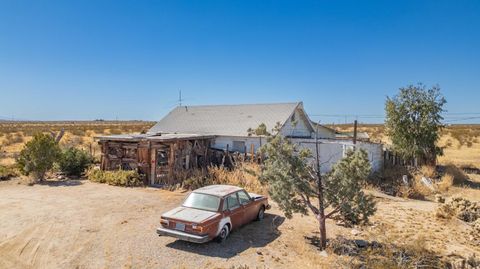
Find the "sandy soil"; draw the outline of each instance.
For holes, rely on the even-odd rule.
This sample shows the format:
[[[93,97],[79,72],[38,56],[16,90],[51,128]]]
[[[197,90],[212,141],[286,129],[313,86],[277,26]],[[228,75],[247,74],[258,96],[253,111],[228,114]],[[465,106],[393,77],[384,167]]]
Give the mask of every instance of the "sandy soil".
[[[341,258],[329,253],[327,257],[321,256],[310,240],[318,236],[315,220],[310,216],[294,216],[292,220],[285,219],[275,206],[264,221],[250,224],[233,233],[224,245],[213,242],[202,245],[191,244],[166,237],[158,237],[155,232],[161,213],[178,205],[186,193],[172,192],[150,188],[124,188],[82,181],[51,182],[32,186],[21,185],[15,180],[0,183],[0,268],[228,268],[245,265],[251,268],[333,268]],[[455,253],[465,257],[475,252],[480,257],[480,248],[470,244],[467,234],[469,226],[459,221],[438,221],[431,217],[436,204],[432,202],[400,199],[373,192],[377,197],[378,211],[372,220],[373,225],[367,228],[358,228],[360,233],[352,236],[352,229],[338,226],[332,221],[327,221],[329,238],[341,234],[351,239],[392,240],[400,244],[421,236],[427,241],[428,247],[445,255]]]
[[[274,227],[282,224],[283,218],[270,214],[261,222],[255,222],[233,233],[225,244],[221,245],[214,242],[203,245],[197,245],[175,240],[167,237],[158,237],[155,232],[161,213],[178,205],[186,193],[166,191],[148,188],[122,188],[82,181],[53,182],[30,187],[11,182],[0,182],[0,214],[1,218],[0,231],[0,268],[169,268],[198,268],[216,266],[247,265],[253,268],[260,264],[265,264],[268,268],[289,267],[285,257],[282,262],[275,256],[278,251],[269,252],[269,245],[281,235]],[[314,268],[307,263],[306,267]]]

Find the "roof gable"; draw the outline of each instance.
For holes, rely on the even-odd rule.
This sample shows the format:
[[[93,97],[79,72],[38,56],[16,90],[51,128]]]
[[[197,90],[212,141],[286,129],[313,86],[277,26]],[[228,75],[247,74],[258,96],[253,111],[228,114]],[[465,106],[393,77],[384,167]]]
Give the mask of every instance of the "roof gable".
[[[275,127],[277,123],[284,124],[289,118],[298,106],[301,106],[301,101],[296,103],[257,104],[235,105],[221,105],[199,106],[180,106],[175,108],[148,131],[149,134],[168,133],[180,133],[201,134],[234,136],[248,136],[247,130],[250,128],[256,129],[260,124],[264,123],[269,131]]]

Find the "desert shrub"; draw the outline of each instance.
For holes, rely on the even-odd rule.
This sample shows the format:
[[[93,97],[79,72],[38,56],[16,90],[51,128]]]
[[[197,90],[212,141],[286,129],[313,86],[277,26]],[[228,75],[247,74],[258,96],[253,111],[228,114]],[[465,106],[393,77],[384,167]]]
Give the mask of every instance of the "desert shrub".
[[[424,177],[431,178],[435,178],[437,176],[436,167],[434,166],[429,165],[425,165],[421,167],[420,168],[420,172]]]
[[[454,217],[456,213],[454,209],[448,204],[443,204],[436,209],[435,213],[435,217],[445,219],[450,219]]]
[[[69,176],[81,176],[84,171],[93,161],[92,157],[85,151],[71,147],[63,151],[59,159],[58,163],[60,171],[64,173]]]
[[[213,177],[213,181],[219,184],[226,184],[239,186],[244,188],[249,191],[257,192],[263,194],[267,193],[266,187],[259,182],[258,176],[260,173],[260,167],[257,163],[240,162],[235,165],[234,169],[230,170],[225,168],[221,166],[219,167],[213,166],[208,169],[209,174]]]
[[[72,135],[79,136],[85,136],[86,131],[83,129],[77,128],[73,128],[75,129],[71,129],[70,132]]]
[[[329,241],[328,245],[328,249],[334,253],[341,256],[347,256],[354,257],[344,264],[345,268],[403,268],[448,268],[449,263],[443,260],[437,255],[426,248],[425,242],[424,238],[419,238],[413,241],[400,245],[389,243],[370,242],[362,240],[350,240],[338,235],[338,237]]]
[[[471,232],[470,233],[473,239],[475,244],[479,246],[480,246],[480,237],[477,235],[480,235],[480,219],[479,217],[476,221],[471,224],[472,226]],[[480,268],[480,260],[478,260],[478,265]]]
[[[248,191],[264,194],[267,192],[266,188],[261,184],[257,177],[260,167],[255,163],[240,162],[235,165],[233,169],[229,169],[223,166],[209,166],[206,171],[198,170],[185,179],[182,183],[182,188],[193,190],[205,186],[215,184],[223,184],[239,186],[244,188]]]
[[[454,216],[459,219],[466,222],[474,222],[478,219],[480,219],[480,202],[473,202],[462,197],[452,197],[449,202],[442,205],[438,207],[435,213],[435,216],[441,218],[447,218],[445,219],[451,218]]]
[[[19,176],[18,175],[18,171],[13,167],[5,166],[1,166],[0,164],[0,180],[7,180],[13,177]]]
[[[417,199],[422,200],[426,197],[431,195],[435,192],[432,184],[432,188],[427,187],[422,181],[422,175],[420,174],[415,174],[413,178],[410,186],[402,189],[402,193],[403,197],[413,199]]]
[[[44,179],[46,173],[52,168],[54,164],[58,159],[61,153],[60,147],[50,135],[40,133],[40,134],[35,135],[31,141],[27,142],[17,158],[17,163],[20,170],[23,174],[27,175],[32,174],[41,181]]]
[[[415,188],[408,186],[400,186],[398,192],[398,196],[405,198],[419,200],[425,200],[425,195],[421,192],[420,192]]]
[[[477,137],[480,136],[480,130],[477,126],[471,125],[458,125],[454,126],[451,126],[444,132],[450,134],[451,137],[458,141],[458,148],[461,148],[462,146],[471,147],[473,144],[478,142]]]
[[[444,192],[448,191],[451,186],[453,185],[454,181],[454,176],[450,174],[446,173],[441,178],[440,182],[437,183],[437,188],[440,192]]]
[[[196,170],[188,176],[186,178],[183,182],[182,180],[182,186],[184,189],[193,190],[206,186],[214,184],[213,180],[214,179],[202,170]]]
[[[133,170],[121,170],[105,171],[95,168],[91,168],[86,172],[87,178],[91,181],[101,183],[106,183],[110,185],[130,187],[141,186],[143,185],[143,177]]]
[[[110,129],[109,133],[110,131],[110,134],[116,135],[124,133],[123,132],[121,129],[117,128],[112,128],[114,129]]]
[[[460,185],[464,183],[464,182],[468,180],[468,178],[462,170],[456,166],[452,164],[449,164],[445,166],[445,174],[451,174],[449,175],[453,176],[453,184],[456,185]]]
[[[23,133],[18,133],[12,134],[14,133],[8,133],[5,137],[3,144],[5,146],[7,146],[15,144],[22,143],[24,142],[24,138],[22,134]]]
[[[100,183],[106,183],[106,179],[104,175],[105,173],[106,172],[95,167],[92,167],[86,171],[86,176],[90,181]]]

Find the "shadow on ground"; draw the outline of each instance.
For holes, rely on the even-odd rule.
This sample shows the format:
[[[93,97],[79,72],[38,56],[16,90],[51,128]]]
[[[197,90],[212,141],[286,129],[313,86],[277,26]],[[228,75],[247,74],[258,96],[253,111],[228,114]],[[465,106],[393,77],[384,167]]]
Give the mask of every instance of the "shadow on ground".
[[[246,225],[237,230],[232,232],[224,243],[220,244],[213,241],[203,244],[198,244],[177,240],[165,246],[178,250],[194,253],[205,256],[224,258],[230,258],[235,256],[250,248],[264,247],[276,239],[280,236],[279,226],[283,224],[285,218],[274,214],[265,214],[265,219],[261,221],[256,221]]]
[[[82,185],[84,183],[80,180],[65,180],[61,181],[43,181],[36,184],[41,185],[52,187],[65,187]]]
[[[461,185],[464,187],[474,189],[480,189],[480,182],[474,181],[470,179],[467,179],[463,181]]]

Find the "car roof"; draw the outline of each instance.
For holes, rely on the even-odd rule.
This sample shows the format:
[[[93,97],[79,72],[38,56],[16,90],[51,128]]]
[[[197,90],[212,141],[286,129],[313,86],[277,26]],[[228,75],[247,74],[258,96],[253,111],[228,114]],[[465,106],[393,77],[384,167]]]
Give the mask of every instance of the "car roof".
[[[220,197],[222,197],[243,189],[239,187],[230,185],[210,185],[205,187],[204,187],[194,190],[195,193],[200,193],[212,195]]]

